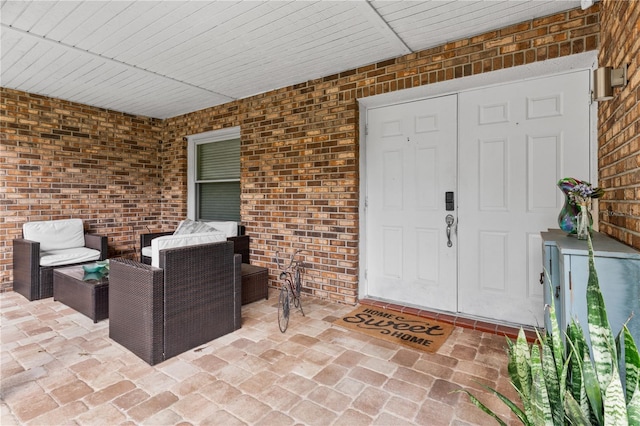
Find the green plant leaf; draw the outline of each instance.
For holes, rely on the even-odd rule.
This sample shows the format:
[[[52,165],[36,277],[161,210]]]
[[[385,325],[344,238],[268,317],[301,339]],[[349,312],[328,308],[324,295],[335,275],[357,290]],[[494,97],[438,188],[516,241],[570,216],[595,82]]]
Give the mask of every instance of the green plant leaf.
[[[577,325],[573,320],[567,327],[566,340],[567,347],[570,348],[569,366],[570,376],[571,377],[569,389],[576,400],[580,402],[580,393],[582,386],[582,371],[580,363],[583,357],[578,351],[577,344],[575,336]]]
[[[640,390],[637,385],[632,393],[632,397],[630,401],[629,401],[627,405],[627,409],[628,423],[631,425],[640,425]]]
[[[591,424],[588,419],[583,412],[581,408],[579,403],[573,398],[571,392],[567,391],[565,395],[565,405],[564,405],[566,417],[571,425],[587,426]]]
[[[625,398],[620,379],[620,376],[616,365],[614,364],[612,378],[609,384],[605,390],[603,401],[604,403],[604,424],[614,426],[628,426],[628,419]]]
[[[526,336],[523,329],[521,328],[515,343],[511,344],[509,348],[509,372],[512,382],[520,394],[527,417],[531,418],[531,380],[532,382],[531,371],[529,345],[526,339]]]
[[[595,416],[599,424],[603,424],[604,417],[603,410],[602,394],[600,385],[597,378],[596,373],[588,353],[585,353],[582,365],[582,374],[585,391],[590,404],[591,411]]]
[[[457,392],[462,392],[466,393],[469,397],[472,403],[482,410],[484,412],[493,418],[502,426],[507,426],[507,424],[490,409],[480,401],[472,394],[466,390],[462,389]],[[490,388],[489,389],[496,393],[498,392]],[[524,421],[523,424],[528,425]]]
[[[572,320],[567,329],[567,345],[571,348],[570,355],[570,361],[571,381],[570,386],[571,392],[575,400],[579,402],[585,415],[589,416],[590,409],[590,405],[584,384],[582,368],[582,362],[585,357],[590,357],[582,329],[576,321]]]
[[[629,405],[640,384],[640,355],[633,338],[625,324],[622,329],[624,345],[625,366],[626,380],[625,384],[626,388],[626,403]]]
[[[564,346],[555,308],[555,304],[552,303],[546,306],[549,317],[549,322],[551,326],[551,341],[554,359],[556,363],[556,368],[558,377],[561,377],[564,361]],[[551,278],[549,276],[548,272],[545,267],[544,273],[547,275],[547,281],[550,293],[553,294],[553,286]]]
[[[507,366],[509,375],[512,383],[519,392],[522,388],[518,374],[516,365],[517,365],[516,357],[515,352],[515,343],[508,338],[506,339],[507,345],[508,362]]]
[[[603,389],[609,386],[613,373],[613,367],[617,362],[617,356],[615,348],[615,343],[608,320],[603,297],[599,287],[598,275],[595,268],[593,247],[590,235],[587,240],[589,253],[589,274],[587,286],[587,301],[588,325],[593,355],[594,364],[600,386]]]
[[[567,336],[567,344],[571,349],[567,358],[567,363],[571,365],[572,370],[573,368],[571,379],[572,387],[567,389],[567,391],[571,390],[572,397],[578,402],[582,412],[585,417],[589,419],[591,410],[589,402],[584,384],[581,360],[586,355],[578,353],[578,350],[575,345],[574,341]],[[573,395],[574,393],[578,396],[577,397]]]
[[[531,408],[533,417],[530,420],[535,424],[553,424],[553,417],[543,371],[541,356],[539,346],[534,344],[531,348],[531,358],[530,356],[532,381],[531,392]]]
[[[518,418],[525,426],[530,426],[534,425],[529,421],[525,412],[511,400],[496,390],[484,384],[478,382],[478,384],[486,389],[498,397]],[[503,424],[503,422],[495,413],[476,398],[476,397],[466,390],[461,389],[456,392],[462,392],[467,394],[475,405],[482,409],[488,414],[495,418],[499,423]]]
[[[582,414],[582,416],[588,418],[589,414],[589,410],[588,401],[584,392],[581,393],[581,395],[585,395],[584,398],[585,402],[584,407],[580,404],[578,404],[575,398],[571,395],[571,390],[567,386],[566,382],[570,379],[568,375],[569,367],[572,357],[576,355],[575,354],[572,348],[569,352],[563,366],[562,372],[560,378],[560,389],[563,389],[564,394],[563,403],[564,410],[566,415],[566,398],[568,394],[577,405]],[[564,424],[561,422],[557,424]]]
[[[561,386],[561,381],[557,374],[556,365],[550,340],[549,339],[545,339],[542,345],[542,370],[546,387],[548,398],[554,424],[560,425],[563,423],[564,415],[564,395],[565,391],[564,386]],[[564,385],[564,380],[562,380],[562,384]],[[562,375],[562,367],[560,373]]]

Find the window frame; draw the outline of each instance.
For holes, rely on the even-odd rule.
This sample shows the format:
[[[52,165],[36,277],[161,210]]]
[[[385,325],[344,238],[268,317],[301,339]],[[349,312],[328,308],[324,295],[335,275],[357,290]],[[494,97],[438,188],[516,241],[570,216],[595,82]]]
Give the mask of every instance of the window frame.
[[[198,206],[197,181],[197,149],[198,145],[234,139],[240,139],[240,127],[233,127],[224,129],[206,132],[188,136],[187,139],[187,219],[196,220],[196,215]],[[237,179],[238,183],[241,180]]]

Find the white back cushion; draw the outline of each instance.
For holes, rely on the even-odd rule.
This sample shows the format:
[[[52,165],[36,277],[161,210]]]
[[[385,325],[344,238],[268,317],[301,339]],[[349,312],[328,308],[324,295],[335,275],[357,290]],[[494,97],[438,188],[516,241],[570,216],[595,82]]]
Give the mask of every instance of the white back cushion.
[[[216,231],[214,228],[210,227],[207,223],[199,221],[194,221],[190,219],[185,219],[179,223],[178,228],[174,231],[174,235],[188,234],[192,234],[204,232],[209,232]]]
[[[233,221],[205,221],[206,224],[211,227],[223,232],[227,237],[233,237],[237,236],[238,223]]]
[[[23,224],[23,235],[25,239],[33,241],[39,242],[41,251],[47,251],[74,248],[85,247],[84,231],[82,219],[67,219],[60,220],[30,222]]]
[[[164,249],[216,242],[226,241],[226,235],[221,232],[207,232],[203,233],[191,234],[171,235],[154,238],[151,242],[151,249],[152,266],[159,267],[159,251]]]

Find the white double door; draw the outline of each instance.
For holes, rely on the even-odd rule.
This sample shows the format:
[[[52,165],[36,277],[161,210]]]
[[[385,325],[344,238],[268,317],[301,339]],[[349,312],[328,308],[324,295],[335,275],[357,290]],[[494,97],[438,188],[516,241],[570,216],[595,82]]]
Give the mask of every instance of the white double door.
[[[540,232],[557,226],[557,216],[564,200],[555,183],[564,176],[589,179],[589,71],[571,73],[368,110],[367,117],[368,132],[365,149],[366,179],[365,221],[366,225],[365,295],[415,306],[522,324],[544,324],[543,289],[539,282],[542,269]],[[447,206],[447,193],[453,194],[453,205]]]

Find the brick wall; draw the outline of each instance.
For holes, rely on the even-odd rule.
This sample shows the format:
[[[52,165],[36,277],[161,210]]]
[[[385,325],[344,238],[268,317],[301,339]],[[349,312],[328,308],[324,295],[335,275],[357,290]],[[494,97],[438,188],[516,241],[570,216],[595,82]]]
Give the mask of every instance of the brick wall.
[[[341,78],[328,78],[302,84],[277,92],[249,99],[242,107],[242,217],[252,238],[252,260],[265,266],[272,266],[276,249],[288,254],[297,249],[304,249],[307,254],[304,260],[311,265],[306,274],[306,285],[316,296],[354,303],[357,295],[358,263],[358,206],[359,202],[357,108],[352,89],[340,90]]]
[[[137,246],[136,238],[140,230],[157,223],[161,212],[161,168],[158,162],[158,149],[162,123],[158,120],[130,115],[1,88],[0,97],[0,290],[11,288],[12,255],[12,239],[21,236],[21,226],[25,221],[58,219],[74,217],[84,219],[86,231],[108,236],[110,256],[131,255]]]
[[[163,223],[163,230],[175,229],[179,221],[184,219],[187,214],[187,136],[226,128],[239,126],[239,105],[236,101],[224,105],[208,108],[195,113],[168,119],[164,122],[163,140],[161,152],[161,163],[163,171],[162,193],[163,207],[162,211]]]
[[[640,2],[636,1],[627,2],[604,0],[602,7],[602,38],[599,56],[599,65],[620,68],[625,63],[629,65],[628,85],[623,88],[614,88],[614,99],[598,103],[598,140],[599,185],[605,188],[606,192],[600,204],[600,230],[627,244],[640,249],[640,60]]]
[[[241,125],[241,174],[242,194],[241,217],[251,237],[252,263],[271,268],[271,279],[276,278],[273,260],[276,250],[289,253],[298,248],[308,251],[306,260],[310,265],[306,278],[307,291],[317,296],[351,304],[357,300],[359,226],[358,217],[359,193],[358,98],[370,96],[596,49],[599,31],[598,4],[587,11],[575,10],[527,22],[391,60],[277,90],[239,101],[224,107],[205,110],[167,120],[168,139],[178,151],[175,155],[165,146],[165,158],[176,158],[175,170],[184,170],[186,163],[183,138],[191,134],[229,126]],[[185,199],[165,211],[167,217],[184,216]],[[170,188],[177,201],[184,193],[185,182]]]
[[[306,261],[310,264],[306,283],[308,292],[320,297],[348,303],[356,302],[358,279],[359,206],[358,111],[356,99],[597,49],[599,40],[598,4],[586,11],[575,10],[519,24],[395,59],[280,89],[246,99],[159,122],[4,90],[0,126],[10,131],[7,148],[9,158],[0,170],[4,174],[15,173],[19,164],[32,165],[31,156],[41,156],[47,164],[46,169],[62,169],[59,156],[48,152],[47,143],[71,144],[75,151],[65,152],[74,167],[78,185],[88,185],[84,193],[62,193],[69,199],[89,207],[78,212],[98,231],[112,229],[119,240],[110,241],[113,250],[130,255],[137,247],[137,233],[148,226],[152,229],[170,229],[186,215],[186,136],[232,126],[241,126],[241,151],[242,219],[252,239],[252,263],[269,267],[274,279],[273,258],[276,250],[290,252],[297,247],[307,250]],[[49,138],[34,129],[43,119],[36,114],[28,114],[33,123],[19,132],[7,125],[18,126],[18,119],[8,105],[37,101],[85,111],[88,125],[81,140]],[[8,181],[2,209],[9,212],[11,220],[0,231],[4,241],[18,234],[21,221],[39,218],[39,201],[26,189],[39,179],[36,175],[24,175],[21,181]],[[4,284],[10,280],[10,247],[5,244],[0,272]],[[72,211],[48,201],[50,217],[67,217]],[[125,227],[117,220],[119,208],[131,213]],[[103,129],[102,124],[111,120],[124,122],[116,128]],[[101,150],[110,152],[116,160],[92,150],[103,141]],[[32,144],[29,150],[22,149],[16,138],[23,138]],[[107,175],[115,181],[101,188]],[[14,212],[20,204],[25,210],[20,214]],[[19,197],[22,203],[4,203]],[[45,190],[54,189],[54,184],[45,184]]]

